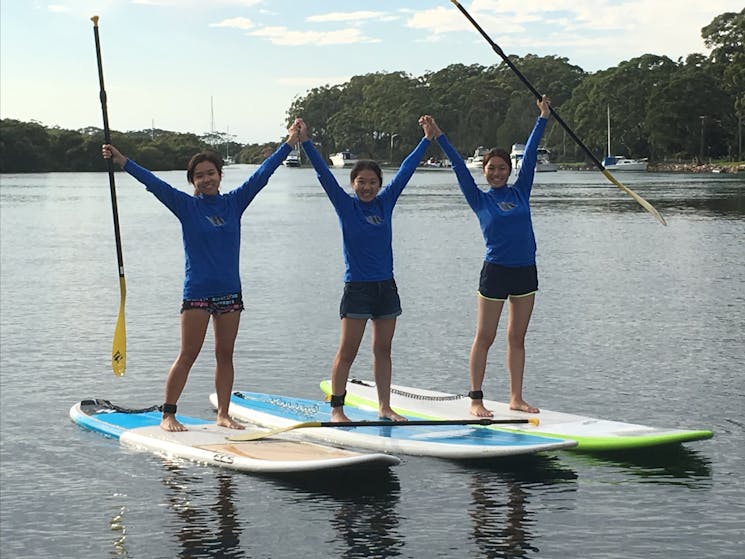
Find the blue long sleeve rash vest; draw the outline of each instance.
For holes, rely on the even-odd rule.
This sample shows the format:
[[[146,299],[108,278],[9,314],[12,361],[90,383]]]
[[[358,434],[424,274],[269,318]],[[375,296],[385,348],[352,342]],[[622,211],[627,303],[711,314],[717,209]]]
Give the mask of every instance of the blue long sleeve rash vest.
[[[531,216],[529,201],[533,183],[537,158],[537,150],[548,119],[539,117],[526,143],[524,157],[516,179],[514,183],[484,191],[479,188],[462,158],[450,143],[444,134],[436,138],[439,144],[452,163],[461,190],[467,202],[478,218],[486,246],[485,261],[495,264],[510,267],[521,267],[535,265],[536,245]]]
[[[404,161],[389,185],[380,190],[376,198],[369,202],[360,201],[357,196],[348,194],[340,185],[310,140],[303,142],[302,146],[317,173],[320,182],[336,211],[342,233],[345,267],[344,282],[356,281],[365,282],[390,280],[393,276],[392,225],[391,220],[396,201],[413,174],[430,144],[429,140],[423,137],[420,142]]]
[[[185,261],[183,299],[202,299],[242,292],[239,265],[242,214],[255,197],[267,183],[273,173],[291,151],[291,147],[285,142],[239,187],[225,194],[219,193],[213,196],[191,195],[171,186],[146,169],[128,159],[123,169],[140,182],[181,221]]]

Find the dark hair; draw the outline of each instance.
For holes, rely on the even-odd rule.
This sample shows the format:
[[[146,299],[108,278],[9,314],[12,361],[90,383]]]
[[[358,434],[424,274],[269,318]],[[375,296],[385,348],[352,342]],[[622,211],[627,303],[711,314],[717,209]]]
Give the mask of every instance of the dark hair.
[[[187,165],[187,179],[189,184],[193,184],[194,170],[197,165],[203,162],[212,162],[215,166],[219,174],[222,175],[223,160],[220,155],[213,151],[207,151],[200,152],[191,157]]]
[[[494,157],[498,157],[504,160],[507,164],[511,173],[512,167],[512,163],[510,155],[507,151],[501,148],[491,148],[483,157],[482,165],[482,169],[484,169],[490,160]]]
[[[352,168],[350,172],[350,180],[352,183],[362,170],[370,170],[374,172],[377,176],[379,180],[380,185],[382,186],[382,172],[380,167],[377,162],[370,160],[359,160]]]

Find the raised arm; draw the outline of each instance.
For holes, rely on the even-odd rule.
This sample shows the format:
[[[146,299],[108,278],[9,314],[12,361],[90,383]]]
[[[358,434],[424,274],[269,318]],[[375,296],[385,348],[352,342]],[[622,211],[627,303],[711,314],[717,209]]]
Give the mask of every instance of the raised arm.
[[[389,196],[394,204],[418,166],[431,143],[433,131],[423,127],[420,117],[420,124],[423,128],[424,134],[418,145],[412,151],[403,161],[398,171],[390,183],[381,194],[385,196]]]
[[[117,165],[145,186],[147,190],[153,194],[168,208],[176,215],[178,216],[188,195],[174,188],[147,169],[142,167],[132,160],[123,155],[117,148],[110,144],[104,144],[102,147],[102,154],[105,159],[110,159]]]
[[[435,135],[436,140],[452,164],[452,168],[457,178],[459,187],[470,207],[475,210],[479,207],[482,192],[478,187],[470,171],[466,166],[464,161],[460,155],[450,143],[446,136],[441,130],[433,117],[426,115],[423,118],[433,130]]]
[[[545,94],[541,99],[536,101],[540,114],[526,142],[524,156],[514,186],[529,194],[532,188],[533,181],[537,159],[537,151],[547,123],[550,113],[550,100]]]
[[[299,123],[298,133],[301,144],[306,155],[315,169],[319,181],[324,190],[334,206],[347,200],[349,197],[339,184],[323,158],[318,152],[310,138],[309,128],[303,119],[298,119]]]

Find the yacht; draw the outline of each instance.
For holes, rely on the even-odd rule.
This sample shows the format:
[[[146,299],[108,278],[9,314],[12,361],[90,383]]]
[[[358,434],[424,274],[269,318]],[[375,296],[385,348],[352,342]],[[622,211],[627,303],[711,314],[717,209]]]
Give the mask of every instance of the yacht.
[[[351,167],[355,165],[358,161],[358,157],[351,152],[347,150],[348,151],[343,151],[330,155],[330,159],[334,167],[342,168],[347,167]]]
[[[466,162],[466,167],[473,169],[482,169],[483,159],[484,155],[490,150],[483,146],[478,146],[475,150],[473,156],[468,158]]]
[[[558,166],[550,161],[550,152],[546,147],[539,147],[537,151],[536,172],[553,172],[558,171]],[[525,150],[525,144],[513,144],[510,156],[512,161],[512,166],[515,173],[520,169]]]
[[[646,159],[633,159],[622,156],[611,156],[611,134],[610,109],[608,105],[607,110],[607,154],[603,161],[603,167],[610,171],[647,171],[648,163]]]
[[[301,161],[300,152],[298,148],[294,148],[287,156],[283,163],[287,167],[301,167]]]

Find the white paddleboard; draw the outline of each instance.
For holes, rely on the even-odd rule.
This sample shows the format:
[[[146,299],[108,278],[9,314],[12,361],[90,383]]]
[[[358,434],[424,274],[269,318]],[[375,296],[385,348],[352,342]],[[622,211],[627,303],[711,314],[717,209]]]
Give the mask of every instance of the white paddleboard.
[[[341,422],[338,427],[315,426],[289,431],[278,436],[311,440],[341,447],[349,447],[382,452],[454,459],[471,459],[499,457],[562,449],[577,446],[574,441],[543,437],[532,434],[493,430],[478,426],[464,425],[441,425],[409,426],[399,423],[386,422],[385,426],[345,426]],[[330,408],[328,402],[252,392],[235,391],[231,398],[229,413],[235,418],[272,429],[288,427],[301,423],[330,422]],[[344,411],[353,422],[378,421],[377,413],[352,408]],[[209,397],[213,406],[217,407],[217,397],[214,393]]]
[[[664,428],[601,419],[541,409],[540,414],[529,414],[509,409],[509,404],[484,399],[484,406],[493,411],[495,418],[512,418],[537,417],[540,421],[540,426],[520,425],[510,425],[490,426],[489,429],[536,434],[554,438],[571,439],[577,441],[577,450],[588,451],[609,451],[657,446],[706,439],[714,436],[711,430],[691,430]],[[391,406],[398,413],[426,419],[463,419],[471,417],[469,410],[470,400],[467,395],[460,395],[393,384],[391,388]],[[347,384],[346,404],[364,409],[377,409],[377,391],[374,381],[351,379]],[[326,380],[321,383],[321,388],[328,396],[331,392],[331,380]]]
[[[227,437],[241,431],[218,426],[212,421],[177,415],[178,420],[189,429],[183,432],[167,432],[160,428],[161,413],[154,407],[141,410],[133,410],[117,406],[106,400],[84,400],[72,406],[69,413],[74,422],[85,428],[119,440],[121,444],[140,449],[145,449],[163,456],[187,459],[195,462],[223,467],[246,472],[267,473],[285,473],[345,469],[383,468],[398,464],[400,460],[395,456],[379,453],[374,454],[355,452],[323,445],[296,441],[274,439],[240,442],[228,441]]]

